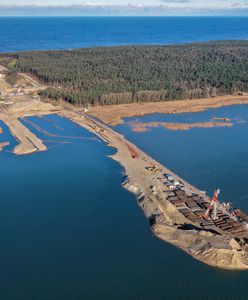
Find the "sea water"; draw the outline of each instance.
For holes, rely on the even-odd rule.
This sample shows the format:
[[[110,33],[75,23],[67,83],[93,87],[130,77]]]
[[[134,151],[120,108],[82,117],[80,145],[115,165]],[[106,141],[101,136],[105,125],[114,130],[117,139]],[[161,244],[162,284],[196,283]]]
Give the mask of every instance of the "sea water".
[[[126,45],[160,45],[220,40],[248,40],[248,17],[117,17],[15,17],[2,17],[0,20],[0,52],[46,49],[68,49],[86,47]]]

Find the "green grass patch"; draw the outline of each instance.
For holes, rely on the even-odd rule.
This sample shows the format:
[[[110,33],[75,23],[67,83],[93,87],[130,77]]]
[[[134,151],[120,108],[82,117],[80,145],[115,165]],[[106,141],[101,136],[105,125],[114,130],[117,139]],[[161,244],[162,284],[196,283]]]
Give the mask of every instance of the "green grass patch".
[[[9,65],[7,65],[10,70],[14,69],[16,65],[17,61],[17,59],[13,59],[7,64]]]

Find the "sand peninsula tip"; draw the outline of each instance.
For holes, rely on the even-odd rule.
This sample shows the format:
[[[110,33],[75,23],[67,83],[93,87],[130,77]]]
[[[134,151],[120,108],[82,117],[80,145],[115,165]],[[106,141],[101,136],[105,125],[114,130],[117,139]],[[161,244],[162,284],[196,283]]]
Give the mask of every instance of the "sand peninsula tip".
[[[218,221],[214,222],[210,219],[204,217],[211,202],[211,199],[201,191],[191,185],[143,152],[134,145],[128,141],[121,135],[89,116],[73,111],[64,111],[59,114],[64,117],[68,118],[92,132],[98,136],[110,146],[117,148],[117,153],[111,157],[117,161],[124,167],[126,175],[123,180],[123,186],[137,197],[138,202],[140,206],[149,220],[152,230],[157,237],[178,247],[186,252],[196,259],[211,266],[231,270],[248,270],[248,231],[242,224],[244,218],[248,223],[248,216],[244,213],[236,210],[237,217],[232,217],[225,206],[221,205],[218,211]]]

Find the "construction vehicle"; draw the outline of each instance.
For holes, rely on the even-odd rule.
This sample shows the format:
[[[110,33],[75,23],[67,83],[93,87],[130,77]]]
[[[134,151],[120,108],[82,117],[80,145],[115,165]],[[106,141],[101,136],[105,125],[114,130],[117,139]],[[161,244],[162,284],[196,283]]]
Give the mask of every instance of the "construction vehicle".
[[[153,166],[151,167],[149,166],[145,168],[150,172],[157,173],[159,173],[159,170],[157,166]]]

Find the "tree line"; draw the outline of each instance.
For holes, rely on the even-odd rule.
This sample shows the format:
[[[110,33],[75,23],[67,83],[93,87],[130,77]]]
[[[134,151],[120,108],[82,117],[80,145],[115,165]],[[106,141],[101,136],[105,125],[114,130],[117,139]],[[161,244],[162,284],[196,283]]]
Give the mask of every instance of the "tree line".
[[[248,41],[223,41],[204,43],[169,46],[133,46],[111,47],[54,51],[34,51],[6,54],[1,54],[0,57],[15,59],[14,70],[31,74],[49,86],[46,90],[40,92],[42,96],[54,99],[63,99],[73,104],[84,105],[89,103],[93,105],[102,105],[119,104],[135,102],[145,102],[200,98],[231,94],[241,91],[245,93],[248,89]]]

